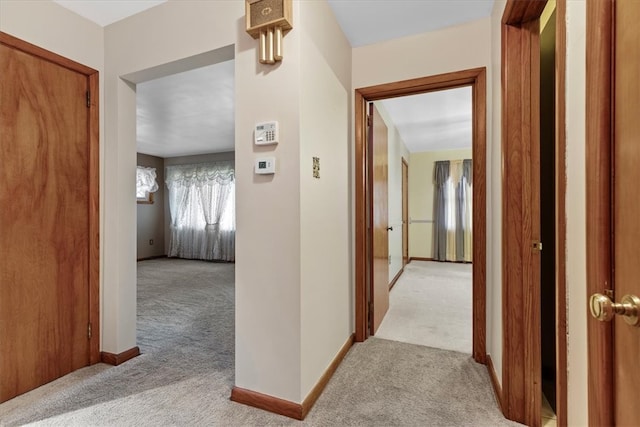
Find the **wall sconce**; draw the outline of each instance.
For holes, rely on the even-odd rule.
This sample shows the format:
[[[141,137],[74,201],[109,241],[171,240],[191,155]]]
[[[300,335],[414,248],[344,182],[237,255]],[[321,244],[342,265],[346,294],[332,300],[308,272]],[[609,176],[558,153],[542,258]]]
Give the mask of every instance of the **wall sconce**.
[[[260,38],[259,62],[265,64],[273,64],[277,61],[282,60],[282,38],[288,31],[292,29],[292,0],[245,0],[246,26],[246,31],[255,39]]]

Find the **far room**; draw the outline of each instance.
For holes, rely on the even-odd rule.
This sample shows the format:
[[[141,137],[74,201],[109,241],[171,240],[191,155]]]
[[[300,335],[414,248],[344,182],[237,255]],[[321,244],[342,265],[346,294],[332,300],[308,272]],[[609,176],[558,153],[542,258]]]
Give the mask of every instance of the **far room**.
[[[176,368],[177,381],[181,375],[191,376],[205,365],[215,365],[232,374],[234,363],[235,199],[234,140],[234,59],[204,65],[184,63],[181,71],[136,84],[137,121],[137,154],[136,185],[137,213],[137,341],[141,352],[162,361],[164,368]]]
[[[374,209],[387,202],[387,229],[380,232],[388,238],[388,274],[384,275],[388,285],[388,311],[374,325],[376,337],[471,354],[473,334],[472,316],[473,206],[472,87],[462,87],[376,101],[372,103],[374,157],[379,158],[375,147],[384,144],[381,140],[386,139],[386,163],[377,168],[374,158],[374,174],[384,165],[387,171],[387,199],[381,201],[375,188],[380,185],[374,176]],[[377,248],[374,234],[374,260],[382,248]]]

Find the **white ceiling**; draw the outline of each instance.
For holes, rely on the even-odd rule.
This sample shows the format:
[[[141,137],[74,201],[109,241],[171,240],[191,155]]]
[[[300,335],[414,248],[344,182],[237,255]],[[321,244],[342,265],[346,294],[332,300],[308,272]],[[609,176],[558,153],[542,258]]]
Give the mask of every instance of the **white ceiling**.
[[[229,151],[234,149],[233,60],[223,63],[137,84],[138,112],[138,151],[162,157]],[[435,30],[490,16],[494,0],[327,0],[351,45],[356,47]],[[383,101],[383,105],[398,128],[408,149],[413,152],[470,146],[471,102],[462,92],[453,90]],[[103,26],[107,25],[162,3],[167,0],[53,0],[63,6]]]
[[[168,0],[53,0],[53,1],[98,24],[104,27],[112,23],[133,15],[165,2]]]
[[[407,148],[411,152],[435,151],[447,149],[455,149],[472,148],[472,94],[471,87],[458,88],[380,101],[398,130]]]
[[[332,8],[341,27],[353,47],[357,47],[435,30],[490,16],[493,6],[494,0],[327,0]]]
[[[234,61],[232,60],[200,68],[137,84],[137,150],[142,153],[163,157],[171,157],[229,151],[233,151],[235,135],[234,106]]]

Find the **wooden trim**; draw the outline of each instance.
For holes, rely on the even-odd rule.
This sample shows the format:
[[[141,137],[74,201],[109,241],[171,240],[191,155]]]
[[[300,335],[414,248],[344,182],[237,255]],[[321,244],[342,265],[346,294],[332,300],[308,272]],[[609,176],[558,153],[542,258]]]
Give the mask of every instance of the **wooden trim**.
[[[88,279],[89,307],[88,320],[91,325],[92,333],[89,344],[88,357],[89,364],[94,364],[100,362],[100,299],[99,295],[100,287],[100,208],[99,204],[100,194],[100,126],[99,97],[99,72],[91,68],[25,41],[0,31],[0,43],[27,54],[35,56],[86,76],[88,89],[91,94],[91,102],[89,106],[89,114],[87,126],[88,138],[88,200],[89,247],[88,260]]]
[[[486,97],[486,73],[484,69],[477,76],[472,88],[473,108],[473,138],[472,153],[473,175],[473,260],[472,270],[473,304],[473,355],[475,362],[486,364],[486,229]]]
[[[614,1],[588,1],[587,4],[586,25],[587,30],[586,71],[586,124],[586,275],[587,279],[586,294],[601,293],[606,289],[612,289],[612,217],[611,210],[612,202],[611,181],[612,163],[613,105],[614,25]],[[613,354],[613,322],[600,322],[584,314],[587,318],[588,344],[588,412],[590,425],[614,425],[613,378],[612,366]]]
[[[509,0],[506,4],[502,20],[502,23],[508,25],[519,25],[539,19],[546,5],[547,0],[535,0],[531,1],[529,0],[525,1],[519,0]]]
[[[486,67],[477,68],[425,77],[418,78],[390,83],[356,89],[356,94],[360,95],[368,101],[373,101],[435,91],[445,89],[474,85],[479,74],[486,73]]]
[[[556,0],[556,75],[556,201],[556,297],[557,305],[556,368],[556,405],[557,425],[562,427],[568,425],[567,418],[568,401],[567,386],[567,334],[566,259],[566,119],[566,0]]]
[[[154,256],[139,258],[137,258],[137,262],[151,260],[163,258],[167,258],[169,256],[165,255],[156,255],[158,256]]]
[[[409,262],[414,261],[434,261],[434,259],[433,258],[421,257],[410,257],[409,260]]]
[[[523,189],[522,220],[523,281],[524,337],[525,348],[524,353],[524,418],[527,425],[541,425],[542,396],[541,379],[541,274],[540,270],[541,260],[540,252],[533,252],[529,246],[533,240],[540,240],[540,87],[540,20],[536,19],[522,24],[522,28],[531,36],[523,38],[530,57],[524,59],[524,66],[530,69],[525,87],[530,90],[529,102],[522,103],[525,119],[530,127],[528,137],[522,138],[524,158],[530,160],[522,162]]]
[[[355,261],[355,340],[362,343],[367,337],[367,318],[366,283],[368,263],[367,256],[367,225],[366,220],[367,216],[366,193],[367,189],[366,168],[367,158],[365,125],[366,99],[357,89],[355,95],[355,194]]]
[[[139,347],[137,346],[118,354],[115,354],[107,352],[101,352],[101,362],[112,365],[117,366],[131,359],[140,355]]]
[[[400,277],[404,271],[404,268],[401,268],[399,272],[394,277],[389,285],[389,290],[391,290],[395,285],[397,281]]]
[[[307,396],[302,403],[302,419],[304,419],[311,409],[325,388],[331,378],[354,343],[355,334],[351,334],[338,352],[335,357],[317,383]]]
[[[278,398],[265,394],[234,386],[232,390],[230,400],[236,402],[281,415],[298,420],[303,420],[303,408],[301,404]]]
[[[0,31],[0,43],[11,47],[15,49],[40,58],[60,66],[87,76],[90,76],[98,73],[98,71],[45,49]]]
[[[410,234],[409,230],[410,220],[409,222],[410,215],[408,214],[409,208],[409,165],[408,160],[401,156],[401,161],[403,166],[405,166],[407,171],[406,193],[407,211],[407,217],[408,217],[406,221],[407,229],[406,242],[407,240],[407,256],[405,259],[403,251],[402,257],[403,269],[410,261],[409,250],[410,238]],[[404,223],[405,219],[403,215],[403,235],[404,233]],[[404,181],[404,176],[402,176],[401,180]],[[402,197],[404,200],[404,189]],[[404,234],[402,237],[404,242]],[[402,172],[402,166],[401,167],[401,174]]]
[[[529,425],[540,425],[541,402],[540,309],[540,296],[539,255],[533,253],[529,245],[540,237],[539,222],[539,185],[536,173],[539,169],[539,59],[539,18],[547,1],[521,2],[515,0],[508,0],[502,20],[502,207],[502,300],[503,346],[502,369],[503,411],[507,418]]]
[[[501,385],[497,378],[497,374],[490,355],[488,353],[486,357],[487,362],[486,366],[490,377],[496,399],[502,411],[504,414],[503,394]]]
[[[485,363],[486,351],[486,70],[484,67],[356,89],[354,98],[355,102],[355,291],[355,315],[356,341],[365,341],[367,326],[366,281],[366,268],[371,263],[367,260],[366,239],[367,232],[366,213],[366,173],[365,102],[464,86],[472,86],[473,96],[474,212],[473,261],[473,312],[474,333],[473,344],[473,356],[478,363]]]
[[[531,156],[531,146],[537,146],[537,86],[539,68],[537,64],[539,32],[537,20],[546,2],[530,2],[531,9],[523,15],[524,2],[510,1],[505,9],[503,23],[514,25],[502,25],[503,49],[502,53],[503,103],[502,144],[504,168],[503,173],[503,376],[504,415],[511,419],[535,426],[540,422],[539,407],[540,345],[539,328],[540,302],[535,270],[529,267],[532,261],[528,243],[536,235],[536,229],[527,224],[530,198],[519,196],[528,192],[531,169],[520,165],[524,156]],[[556,6],[556,239],[556,286],[557,298],[556,407],[559,425],[567,425],[567,416],[566,259],[566,212],[565,202],[566,192],[565,74],[566,66],[566,0],[558,0]]]
[[[89,346],[89,363],[94,364],[100,362],[100,333],[101,329],[100,318],[100,207],[100,153],[99,86],[99,75],[97,71],[89,75],[89,90],[91,94],[88,129],[89,137],[89,213],[89,279],[89,321],[92,327],[92,334]]]
[[[238,387],[233,387],[230,399],[235,402],[240,403],[299,420],[304,420],[344,358],[353,344],[356,335],[352,333],[345,343],[338,352],[335,357],[317,383],[301,404],[278,398],[265,394]]]
[[[145,198],[143,198],[137,199],[137,204],[146,204],[151,205],[149,204],[154,204],[154,193],[148,193],[147,197]]]

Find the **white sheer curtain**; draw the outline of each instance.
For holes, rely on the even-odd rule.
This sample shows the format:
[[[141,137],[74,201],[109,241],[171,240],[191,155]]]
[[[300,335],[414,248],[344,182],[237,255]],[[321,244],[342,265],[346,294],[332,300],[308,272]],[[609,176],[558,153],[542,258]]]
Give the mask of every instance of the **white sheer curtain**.
[[[149,167],[137,166],[136,175],[136,197],[140,199],[148,197],[149,193],[155,192],[159,189],[156,179],[156,169]]]
[[[235,181],[233,164],[229,162],[174,166],[168,166],[166,182],[169,190],[169,201],[171,218],[169,256],[193,259],[235,261]]]

